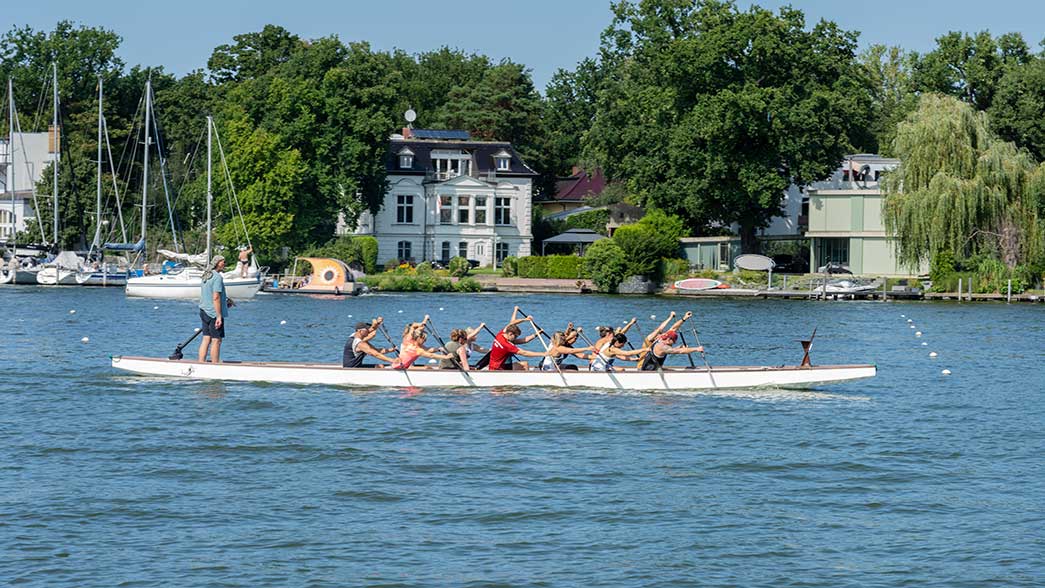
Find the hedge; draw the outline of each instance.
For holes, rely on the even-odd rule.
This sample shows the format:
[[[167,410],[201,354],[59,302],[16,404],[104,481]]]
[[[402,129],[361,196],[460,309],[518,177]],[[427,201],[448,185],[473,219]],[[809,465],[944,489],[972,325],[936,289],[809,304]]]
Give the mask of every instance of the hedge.
[[[560,279],[575,279],[585,277],[583,269],[583,258],[573,255],[551,255],[549,256],[534,256],[518,258],[517,276],[525,278]]]

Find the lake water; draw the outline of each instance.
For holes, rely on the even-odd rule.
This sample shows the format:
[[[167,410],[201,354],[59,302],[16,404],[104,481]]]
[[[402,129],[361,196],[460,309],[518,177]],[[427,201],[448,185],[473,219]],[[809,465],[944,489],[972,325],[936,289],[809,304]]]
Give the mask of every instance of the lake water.
[[[108,366],[110,354],[166,355],[198,325],[194,303],[126,299],[122,290],[1,287],[4,336],[0,361],[0,583],[32,586],[947,586],[1045,586],[1045,307],[1032,305],[714,300],[536,295],[375,295],[343,300],[261,296],[232,310],[224,358],[338,361],[349,326],[362,317],[385,316],[393,333],[429,310],[442,333],[483,320],[500,327],[517,302],[547,329],[572,320],[588,327],[638,316],[644,330],[671,311],[692,309],[711,364],[792,364],[801,359],[798,340],[817,328],[814,363],[876,362],[880,374],[874,379],[812,390],[672,394],[542,390],[371,390],[173,381],[118,374]]]

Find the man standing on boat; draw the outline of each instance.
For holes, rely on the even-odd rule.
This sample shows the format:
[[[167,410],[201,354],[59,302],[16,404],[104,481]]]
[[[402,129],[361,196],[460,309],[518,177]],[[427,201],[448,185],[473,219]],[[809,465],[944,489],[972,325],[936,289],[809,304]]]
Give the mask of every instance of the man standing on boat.
[[[198,355],[198,361],[203,362],[207,360],[208,349],[211,363],[220,363],[220,346],[225,335],[224,328],[224,321],[232,302],[227,299],[222,273],[226,264],[223,256],[218,255],[213,258],[202,276],[201,294],[199,305],[203,336]]]
[[[368,343],[377,333],[380,325],[383,321],[383,317],[378,317],[372,323],[362,322],[356,323],[353,335],[344,345],[342,367],[349,368],[371,367],[363,364],[365,357],[369,355],[390,364],[395,361],[382,353],[394,351],[396,349],[376,349]]]

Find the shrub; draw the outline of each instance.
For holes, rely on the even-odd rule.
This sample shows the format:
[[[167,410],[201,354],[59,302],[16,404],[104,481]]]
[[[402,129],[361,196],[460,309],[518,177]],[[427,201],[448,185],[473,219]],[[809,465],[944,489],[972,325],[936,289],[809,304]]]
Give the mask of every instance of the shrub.
[[[455,291],[460,292],[481,292],[481,284],[476,280],[472,278],[462,278],[455,283],[454,286]]]
[[[384,271],[389,272],[394,270],[399,267],[400,263],[397,258],[392,258],[385,262],[384,267]]]
[[[602,235],[607,235],[607,224],[610,218],[610,211],[607,209],[597,209],[567,217],[564,222],[564,230],[575,228],[590,229]]]
[[[682,279],[688,276],[690,267],[689,261],[685,259],[675,259],[663,258],[659,261],[660,266],[657,273],[665,279],[670,280]]]
[[[361,260],[365,273],[373,273],[377,271],[378,247],[377,239],[371,236],[358,236],[353,238],[359,245]]]
[[[479,282],[470,278],[461,279],[455,283],[451,280],[433,275],[414,275],[394,273],[383,273],[363,278],[366,285],[371,288],[382,291],[421,292],[477,292],[481,290]]]
[[[598,289],[603,292],[615,292],[618,286],[627,274],[628,265],[624,250],[613,240],[608,239],[595,242],[587,250],[584,260],[584,268]]]
[[[434,271],[431,263],[426,261],[419,264],[415,267],[415,273],[420,276],[430,276],[434,274]]]
[[[545,257],[545,277],[553,279],[574,279],[579,278],[581,273],[582,259],[575,255],[555,255]]]
[[[627,271],[629,275],[635,275],[650,276],[655,274],[658,261],[662,257],[654,243],[655,239],[650,228],[637,224],[622,226],[615,231],[613,240],[623,252],[627,263]]]
[[[547,276],[546,258],[537,256],[528,256],[519,259],[518,268],[518,276],[525,278],[543,278]]]
[[[448,269],[451,276],[456,277],[463,277],[467,275],[470,269],[470,265],[466,259],[458,256],[451,259],[448,264]]]
[[[505,277],[515,277],[518,273],[519,258],[512,256],[507,256],[502,262],[502,275]]]

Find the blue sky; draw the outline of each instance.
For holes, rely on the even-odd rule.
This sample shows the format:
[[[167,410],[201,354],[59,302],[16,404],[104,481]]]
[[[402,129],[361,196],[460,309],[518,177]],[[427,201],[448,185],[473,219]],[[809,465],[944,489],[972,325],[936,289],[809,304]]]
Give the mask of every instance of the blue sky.
[[[572,68],[579,59],[596,54],[600,32],[610,23],[609,0],[448,1],[444,0],[325,1],[309,0],[226,0],[124,1],[86,2],[82,0],[8,0],[0,14],[0,30],[6,31],[13,25],[49,30],[60,18],[112,29],[124,38],[120,54],[127,64],[163,65],[167,71],[180,75],[204,66],[212,49],[240,33],[260,30],[266,23],[278,24],[307,39],[335,34],[345,41],[366,40],[379,50],[402,49],[412,54],[446,45],[499,58],[507,57],[530,67],[536,84],[541,90],[557,68]],[[936,37],[951,30],[967,31],[1020,32],[1035,51],[1044,36],[1045,2],[1014,0],[990,2],[966,0],[878,0],[867,2],[842,2],[831,0],[809,0],[790,3],[805,12],[810,25],[821,18],[833,20],[846,29],[861,31],[861,46],[873,43],[896,44],[910,50],[925,51],[932,48]],[[757,3],[773,10],[788,2],[765,0]]]

